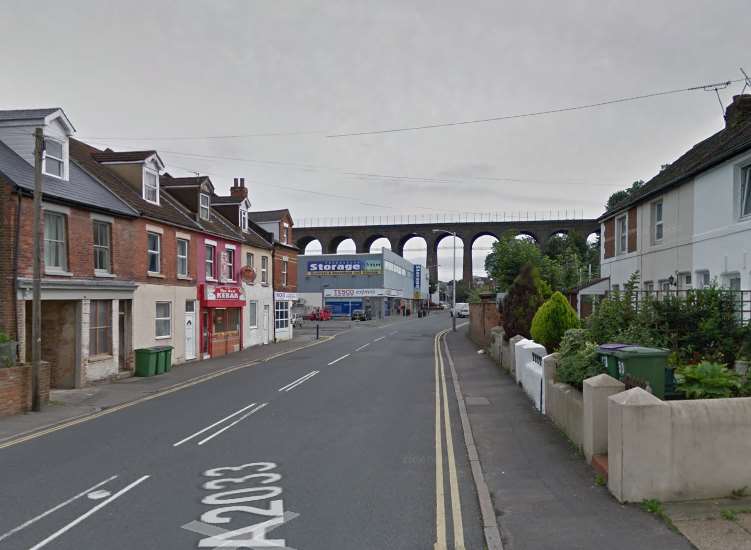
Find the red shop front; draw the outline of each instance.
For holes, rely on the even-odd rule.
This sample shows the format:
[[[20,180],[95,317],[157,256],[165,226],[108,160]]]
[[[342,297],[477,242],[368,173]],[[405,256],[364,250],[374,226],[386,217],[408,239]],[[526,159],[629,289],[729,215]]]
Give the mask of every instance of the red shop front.
[[[201,352],[203,357],[217,357],[242,349],[242,309],[245,305],[245,295],[241,287],[200,284],[199,289],[199,299],[201,303]]]

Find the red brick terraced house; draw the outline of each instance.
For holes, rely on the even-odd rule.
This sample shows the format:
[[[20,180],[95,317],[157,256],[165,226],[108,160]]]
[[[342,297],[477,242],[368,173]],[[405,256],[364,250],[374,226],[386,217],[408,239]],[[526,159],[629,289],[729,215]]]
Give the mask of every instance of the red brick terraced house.
[[[72,388],[116,375],[128,367],[132,348],[131,331],[131,314],[136,288],[134,267],[131,252],[138,212],[99,182],[84,165],[70,156],[73,126],[60,108],[0,111],[0,329],[18,342],[18,362],[23,363],[31,359],[31,308],[33,259],[32,255],[35,128],[42,128],[44,135],[42,226],[43,236],[42,312],[42,359],[50,364],[50,385],[55,388]]]
[[[292,306],[298,301],[297,290],[297,265],[299,250],[294,244],[292,230],[294,225],[290,212],[286,209],[248,212],[249,219],[266,231],[273,235],[273,259],[274,321],[274,334],[277,341],[289,339],[293,337],[293,328],[290,323]]]

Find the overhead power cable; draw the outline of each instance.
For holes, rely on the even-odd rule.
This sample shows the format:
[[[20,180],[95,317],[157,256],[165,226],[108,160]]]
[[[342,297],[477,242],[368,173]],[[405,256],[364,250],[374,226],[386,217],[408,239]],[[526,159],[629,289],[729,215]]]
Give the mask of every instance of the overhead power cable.
[[[733,83],[744,81],[746,79],[735,79],[717,83],[707,84],[678,89],[650,93],[606,100],[593,103],[517,114],[495,116],[486,118],[458,121],[425,124],[414,126],[342,133],[328,134],[326,138],[337,138],[424,130],[456,126],[469,125],[540,116],[595,108],[607,105],[635,101],[655,97],[701,90],[711,90],[717,87],[726,87]]]

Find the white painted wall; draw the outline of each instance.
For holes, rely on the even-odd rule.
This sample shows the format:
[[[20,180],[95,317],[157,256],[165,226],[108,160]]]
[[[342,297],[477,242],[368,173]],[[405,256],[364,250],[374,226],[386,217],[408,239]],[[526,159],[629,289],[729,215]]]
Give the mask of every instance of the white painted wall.
[[[243,244],[241,257],[244,266],[248,251],[253,253],[257,277],[253,284],[242,283],[247,303],[243,316],[243,348],[264,344],[264,327],[263,322],[264,306],[268,306],[270,314],[267,342],[273,342],[273,290],[271,285],[261,285],[260,280],[260,259],[262,255],[268,255],[270,251],[249,246]],[[255,326],[251,328],[250,317],[250,301],[257,301],[257,317]]]
[[[173,346],[172,357],[172,363],[177,364],[185,361],[185,332],[184,328],[185,312],[185,304],[187,300],[197,300],[196,288],[191,286],[177,286],[146,284],[140,284],[134,293],[132,310],[133,326],[133,349],[156,346],[169,345]],[[170,337],[157,339],[155,335],[155,314],[157,301],[172,301],[172,333]],[[195,356],[199,357],[200,332],[196,321],[195,336]],[[196,305],[196,313],[200,309]],[[198,322],[198,312],[195,318]]]
[[[751,164],[751,152],[738,156],[697,176],[693,180],[638,206],[637,251],[607,259],[602,258],[602,275],[610,278],[610,284],[623,286],[633,272],[639,270],[643,287],[645,282],[652,281],[658,289],[658,281],[683,272],[692,273],[692,287],[698,287],[698,272],[709,271],[711,279],[725,286],[730,276],[740,275],[742,289],[751,289],[751,218],[739,219],[738,215],[741,168]],[[663,198],[664,236],[662,243],[652,243],[651,203],[659,198]]]

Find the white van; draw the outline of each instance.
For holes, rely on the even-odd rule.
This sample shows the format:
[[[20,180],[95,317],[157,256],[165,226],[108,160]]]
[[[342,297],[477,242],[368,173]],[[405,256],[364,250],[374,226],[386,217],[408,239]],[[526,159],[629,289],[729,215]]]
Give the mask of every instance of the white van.
[[[464,318],[469,317],[469,303],[456,303],[454,310],[450,311],[452,316],[455,314],[457,318]]]

